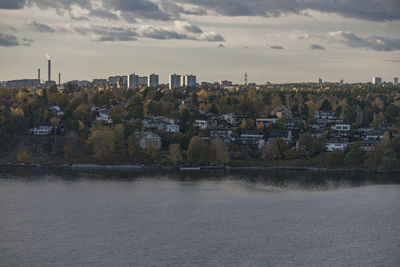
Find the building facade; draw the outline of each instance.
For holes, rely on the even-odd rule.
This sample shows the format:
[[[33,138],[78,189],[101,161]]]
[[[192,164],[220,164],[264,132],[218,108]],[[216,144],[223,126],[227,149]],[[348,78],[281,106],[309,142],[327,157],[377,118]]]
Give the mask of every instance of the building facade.
[[[179,88],[181,80],[181,76],[176,74],[174,74],[169,76],[169,88],[170,90]]]

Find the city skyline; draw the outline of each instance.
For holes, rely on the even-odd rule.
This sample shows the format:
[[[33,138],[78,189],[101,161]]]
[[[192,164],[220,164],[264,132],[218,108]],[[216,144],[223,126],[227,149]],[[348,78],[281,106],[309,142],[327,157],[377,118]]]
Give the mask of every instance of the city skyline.
[[[373,76],[381,77],[388,82],[399,76],[400,52],[400,7],[394,0],[380,1],[342,1],[339,5],[334,1],[259,1],[253,0],[242,2],[234,0],[218,1],[199,1],[101,0],[97,1],[81,0],[63,1],[17,0],[19,1],[0,1],[0,59],[2,63],[0,69],[0,80],[34,78],[38,68],[45,69],[47,62],[45,55],[51,55],[54,74],[62,73],[63,80],[88,80],[123,74],[128,75],[134,72],[146,74],[157,73],[160,77],[160,83],[168,83],[168,76],[173,73],[195,74],[199,81],[213,81],[228,80],[242,84],[245,71],[249,74],[249,82],[263,83],[314,82],[320,77],[325,81],[370,82]]]

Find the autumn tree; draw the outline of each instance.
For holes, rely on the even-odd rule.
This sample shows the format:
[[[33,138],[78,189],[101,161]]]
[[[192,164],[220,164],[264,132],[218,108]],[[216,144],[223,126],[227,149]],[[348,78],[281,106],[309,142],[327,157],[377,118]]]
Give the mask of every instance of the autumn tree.
[[[182,155],[181,148],[179,144],[170,144],[169,147],[169,157],[172,162],[173,162],[174,166],[182,160]]]
[[[190,163],[197,164],[204,164],[209,163],[210,155],[210,148],[209,144],[204,141],[201,137],[195,136],[191,139],[187,152],[187,156]]]
[[[92,149],[94,157],[98,159],[102,159],[107,157],[111,155],[111,153],[115,151],[114,135],[112,130],[108,127],[100,127],[91,130],[90,135],[86,142],[86,145],[89,145]]]
[[[228,163],[230,159],[228,150],[225,145],[222,139],[220,138],[215,138],[211,143],[211,147],[215,154],[215,156],[217,163],[226,164]]]

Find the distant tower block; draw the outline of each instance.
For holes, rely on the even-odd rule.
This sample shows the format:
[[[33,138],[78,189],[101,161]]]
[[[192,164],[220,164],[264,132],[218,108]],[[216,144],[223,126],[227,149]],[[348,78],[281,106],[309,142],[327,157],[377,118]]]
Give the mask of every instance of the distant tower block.
[[[41,80],[40,75],[40,68],[38,68],[38,79],[40,84],[40,78]]]
[[[395,77],[394,80],[394,84],[397,85],[398,85],[398,77]]]
[[[48,60],[48,81],[51,81],[51,60]]]
[[[61,84],[61,73],[59,73],[58,77],[59,75],[59,81],[58,82],[60,86]]]
[[[248,76],[246,71],[244,80],[246,87],[248,83]]]

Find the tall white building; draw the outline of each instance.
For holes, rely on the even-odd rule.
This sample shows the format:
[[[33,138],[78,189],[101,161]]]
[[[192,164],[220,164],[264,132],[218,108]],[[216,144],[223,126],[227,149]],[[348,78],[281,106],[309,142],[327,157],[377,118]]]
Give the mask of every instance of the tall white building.
[[[181,80],[181,76],[176,74],[174,74],[169,76],[169,88],[170,90],[174,89],[179,88]]]
[[[130,76],[129,74],[129,88],[135,88],[139,86],[139,76],[135,74],[131,74]]]
[[[147,85],[148,87],[152,87],[154,88],[158,87],[159,83],[159,76],[155,74],[150,74],[149,76],[148,74]]]
[[[192,88],[196,86],[196,76],[192,75],[186,75],[181,77],[181,87],[183,87]]]
[[[373,77],[372,81],[374,85],[377,85],[382,83],[382,78],[380,77]]]
[[[394,84],[397,85],[398,85],[398,77],[395,77],[394,80]]]

